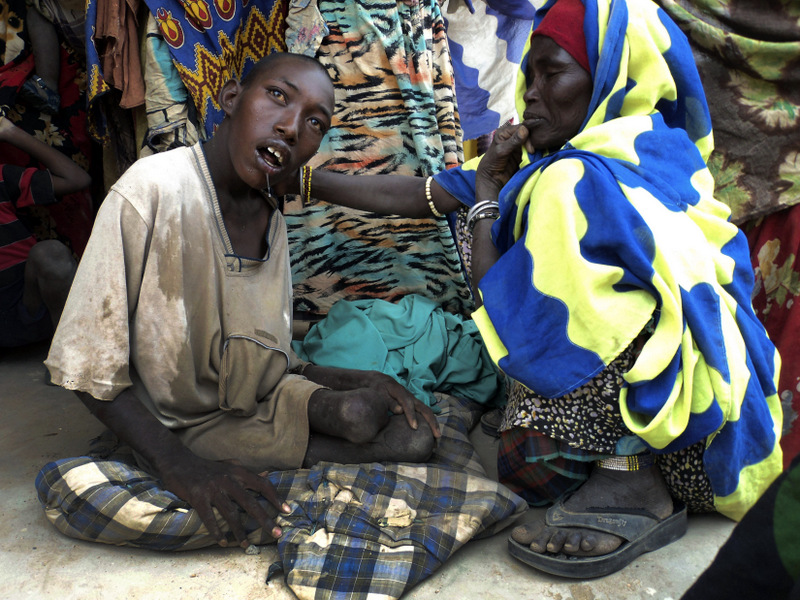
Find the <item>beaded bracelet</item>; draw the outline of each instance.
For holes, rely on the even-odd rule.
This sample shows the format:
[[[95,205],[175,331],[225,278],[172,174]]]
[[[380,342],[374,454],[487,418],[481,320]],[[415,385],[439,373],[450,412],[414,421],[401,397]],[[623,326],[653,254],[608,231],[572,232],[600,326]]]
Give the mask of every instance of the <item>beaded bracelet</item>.
[[[425,183],[425,193],[428,204],[431,211],[436,217],[440,217],[445,216],[437,210],[433,201],[430,187],[433,176],[428,176]]]
[[[641,454],[625,456],[615,456],[608,458],[595,461],[595,465],[601,468],[619,471],[633,471],[644,470],[654,465],[654,458],[651,453],[647,452]]]
[[[304,165],[301,170],[301,197],[303,205],[309,205],[311,197],[311,181],[313,168],[309,165]]]

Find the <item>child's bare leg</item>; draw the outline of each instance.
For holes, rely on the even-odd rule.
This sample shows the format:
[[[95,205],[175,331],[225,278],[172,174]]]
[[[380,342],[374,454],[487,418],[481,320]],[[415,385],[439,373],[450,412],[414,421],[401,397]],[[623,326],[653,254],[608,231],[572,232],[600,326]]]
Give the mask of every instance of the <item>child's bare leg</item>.
[[[32,51],[34,58],[36,74],[40,76],[47,86],[58,92],[58,82],[60,70],[60,64],[58,60],[60,53],[60,46],[55,26],[45,18],[36,10],[31,7],[26,14],[27,25],[32,47]]]
[[[404,415],[390,415],[388,404],[374,399],[367,390],[336,391],[330,390],[318,390],[311,397],[308,410],[310,427],[312,433],[304,463],[306,467],[325,461],[349,464],[371,462],[421,462],[427,459],[433,451],[435,440],[430,427],[422,421],[416,430],[410,427]]]
[[[26,308],[30,314],[35,314],[43,303],[47,308],[54,326],[58,324],[77,268],[77,264],[70,251],[64,244],[55,240],[46,240],[38,243],[31,249],[25,267],[25,283],[23,299]]]

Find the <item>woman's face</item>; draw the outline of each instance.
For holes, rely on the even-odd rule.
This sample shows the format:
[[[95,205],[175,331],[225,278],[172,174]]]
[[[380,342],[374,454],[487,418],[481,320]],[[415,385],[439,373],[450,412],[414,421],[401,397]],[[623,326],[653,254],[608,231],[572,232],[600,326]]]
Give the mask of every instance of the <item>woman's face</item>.
[[[526,72],[528,87],[523,96],[526,106],[523,115],[523,123],[529,132],[529,143],[538,150],[552,150],[560,148],[568,140],[577,134],[587,114],[592,94],[593,84],[590,74],[565,50],[558,45],[550,38],[543,35],[537,35],[532,40],[528,59]]]

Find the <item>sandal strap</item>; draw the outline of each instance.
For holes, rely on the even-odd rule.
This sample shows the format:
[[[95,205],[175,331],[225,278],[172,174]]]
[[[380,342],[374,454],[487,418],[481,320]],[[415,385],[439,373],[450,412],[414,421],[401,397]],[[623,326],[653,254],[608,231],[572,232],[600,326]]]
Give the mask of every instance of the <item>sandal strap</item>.
[[[615,507],[591,507],[578,512],[569,511],[564,506],[564,501],[560,499],[557,504],[548,509],[545,520],[548,526],[559,527],[579,527],[615,535],[629,541],[634,540],[659,523],[661,520],[649,511],[642,509],[634,509]]]

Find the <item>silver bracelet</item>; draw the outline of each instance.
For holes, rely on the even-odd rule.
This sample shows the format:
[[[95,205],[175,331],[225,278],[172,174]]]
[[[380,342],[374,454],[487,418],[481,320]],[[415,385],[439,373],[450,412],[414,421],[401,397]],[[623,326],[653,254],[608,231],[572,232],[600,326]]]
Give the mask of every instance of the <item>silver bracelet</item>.
[[[476,203],[469,211],[467,215],[466,224],[468,230],[472,231],[477,221],[486,218],[491,218],[496,219],[500,217],[499,204],[497,201],[485,200]]]

